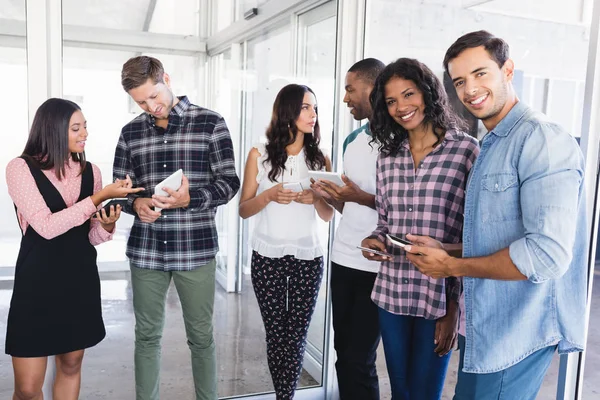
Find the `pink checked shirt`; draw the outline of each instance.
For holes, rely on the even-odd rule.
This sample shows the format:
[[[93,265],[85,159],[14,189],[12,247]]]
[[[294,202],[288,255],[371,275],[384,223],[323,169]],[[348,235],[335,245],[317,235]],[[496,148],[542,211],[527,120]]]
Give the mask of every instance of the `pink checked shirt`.
[[[6,169],[6,178],[9,194],[17,208],[19,223],[24,233],[30,224],[44,239],[52,239],[83,223],[93,215],[97,210],[89,196],[76,204],[80,194],[81,185],[80,164],[69,159],[66,165],[64,177],[60,181],[56,176],[53,170],[42,171],[61,194],[68,208],[53,214],[47,206],[25,161],[19,157],[10,161]],[[96,245],[112,239],[112,233],[107,232],[96,219],[91,219],[89,238],[91,244]],[[102,180],[100,170],[92,164],[94,179],[94,194],[102,189]]]
[[[436,279],[425,276],[405,258],[405,252],[389,243],[385,236],[386,232],[401,238],[410,233],[429,236],[445,243],[458,243],[462,241],[463,214],[465,191],[468,174],[479,152],[477,139],[460,132],[448,131],[442,143],[424,158],[416,171],[407,138],[402,144],[397,155],[385,157],[379,156],[377,163],[376,209],[379,216],[377,227],[371,236],[387,244],[387,251],[394,255],[394,260],[382,262],[372,293],[372,299],[380,307],[390,313],[435,319],[446,315],[446,295],[458,302],[461,290],[460,282],[457,278]]]

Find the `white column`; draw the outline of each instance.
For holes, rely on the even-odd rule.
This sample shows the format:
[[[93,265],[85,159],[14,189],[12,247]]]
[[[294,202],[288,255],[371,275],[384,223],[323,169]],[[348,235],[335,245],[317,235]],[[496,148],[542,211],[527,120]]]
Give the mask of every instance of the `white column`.
[[[28,88],[29,118],[30,127],[37,109],[48,97],[62,97],[62,5],[61,0],[27,0],[26,7],[27,31]],[[55,373],[55,366],[54,357],[49,357],[45,381],[43,389],[45,399],[52,400],[52,389]]]
[[[26,12],[27,26],[28,87],[29,109],[29,119],[31,123],[38,107],[48,98],[62,96],[62,7],[61,0],[27,0]]]

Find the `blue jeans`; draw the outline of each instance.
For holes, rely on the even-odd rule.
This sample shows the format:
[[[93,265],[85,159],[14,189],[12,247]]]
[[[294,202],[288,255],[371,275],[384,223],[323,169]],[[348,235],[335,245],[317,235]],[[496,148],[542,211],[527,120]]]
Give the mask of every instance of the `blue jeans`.
[[[557,346],[550,346],[537,351],[511,367],[495,373],[479,374],[462,372],[464,357],[463,351],[461,349],[458,376],[458,380],[453,400],[535,400],[553,356]],[[465,338],[459,334],[459,347],[464,350]]]
[[[390,381],[393,400],[436,400],[440,399],[451,353],[441,357],[434,352],[435,347],[434,340],[436,321],[423,318],[392,314],[379,307],[379,322],[388,372]]]

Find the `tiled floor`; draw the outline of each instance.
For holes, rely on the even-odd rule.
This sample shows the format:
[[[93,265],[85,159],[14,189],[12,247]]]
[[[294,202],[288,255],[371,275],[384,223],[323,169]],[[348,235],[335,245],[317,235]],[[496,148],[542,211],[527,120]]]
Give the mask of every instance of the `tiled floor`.
[[[242,294],[228,294],[218,288],[215,303],[215,335],[217,346],[220,396],[228,396],[262,392],[273,390],[265,359],[264,333],[255,298],[248,284]],[[103,342],[86,353],[81,399],[87,400],[106,399],[133,399],[134,388],[132,363],[133,355],[133,315],[129,274],[125,272],[102,272],[102,291],[104,316],[108,334]],[[163,350],[161,398],[168,400],[192,399],[193,392],[188,348],[186,343],[180,305],[175,290],[171,287],[167,300],[167,320],[163,337]],[[600,304],[600,290],[593,296],[592,313],[583,400],[600,398],[600,348],[600,312],[596,305]],[[12,371],[9,357],[0,354],[0,399],[9,399],[12,391]],[[4,342],[5,325],[12,284],[11,280],[0,280],[0,342]],[[548,374],[538,399],[555,399],[558,365],[556,359]],[[458,354],[453,354],[442,399],[451,399],[456,376]],[[378,363],[381,385],[382,399],[391,399],[383,354],[380,347]],[[316,384],[306,372],[301,379],[301,386]]]

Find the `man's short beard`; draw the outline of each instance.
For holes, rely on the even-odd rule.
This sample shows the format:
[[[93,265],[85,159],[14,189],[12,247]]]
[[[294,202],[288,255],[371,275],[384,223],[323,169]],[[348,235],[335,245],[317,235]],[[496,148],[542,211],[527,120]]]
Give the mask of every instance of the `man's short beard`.
[[[358,106],[360,107],[354,107],[355,112],[354,115],[356,120],[362,120],[369,117],[367,116],[369,116],[367,112],[364,112],[366,108],[361,105]]]

